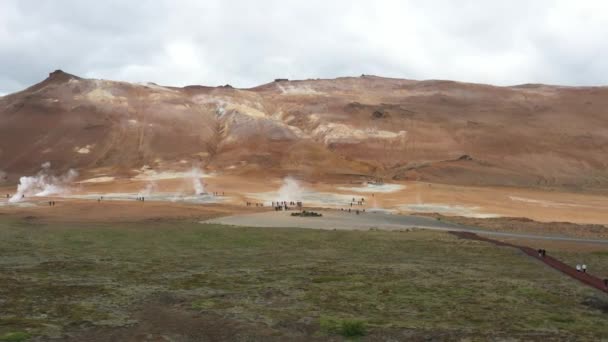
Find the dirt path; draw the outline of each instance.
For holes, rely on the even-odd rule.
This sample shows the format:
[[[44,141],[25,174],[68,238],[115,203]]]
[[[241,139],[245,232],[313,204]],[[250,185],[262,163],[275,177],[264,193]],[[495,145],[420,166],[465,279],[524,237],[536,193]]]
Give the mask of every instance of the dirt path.
[[[328,210],[320,210],[324,217],[291,217],[289,212],[280,212],[270,211],[221,217],[201,222],[241,226],[258,227],[288,227],[339,230],[367,230],[371,229],[398,230],[416,228],[448,232],[453,231],[465,232],[509,238],[520,238],[557,241],[564,241],[581,243],[608,244],[608,240],[581,238],[553,235],[540,235],[512,232],[504,232],[489,230],[437,220],[432,218],[412,215],[398,215],[379,213],[363,213],[358,215],[344,211]]]
[[[452,231],[451,233],[461,238],[488,242],[500,246],[505,246],[519,249],[530,257],[534,258],[559,271],[587,285],[604,292],[608,293],[608,287],[604,284],[603,280],[589,273],[577,271],[575,268],[562,262],[557,259],[550,256],[539,256],[538,251],[526,246],[521,246],[480,236],[474,233],[458,231]]]

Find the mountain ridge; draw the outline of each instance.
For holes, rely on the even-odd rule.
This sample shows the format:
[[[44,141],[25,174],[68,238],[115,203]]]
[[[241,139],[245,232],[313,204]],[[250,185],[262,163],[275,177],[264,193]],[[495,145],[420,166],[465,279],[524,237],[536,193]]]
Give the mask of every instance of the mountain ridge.
[[[603,156],[608,150],[608,93],[607,87],[571,87],[540,85],[497,86],[441,80],[418,81],[366,75],[333,79],[289,80],[280,79],[251,88],[197,86],[175,87],[82,78],[57,69],[41,82],[23,90],[0,98],[0,168],[7,171],[11,180],[21,173],[33,172],[42,162],[50,161],[60,169],[73,167],[95,174],[104,171],[125,175],[142,167],[173,169],[196,163],[212,171],[256,176],[295,174],[305,178],[318,179],[364,175],[370,178],[387,178],[475,185],[602,187],[608,186],[608,163]],[[459,159],[466,154],[471,159]]]

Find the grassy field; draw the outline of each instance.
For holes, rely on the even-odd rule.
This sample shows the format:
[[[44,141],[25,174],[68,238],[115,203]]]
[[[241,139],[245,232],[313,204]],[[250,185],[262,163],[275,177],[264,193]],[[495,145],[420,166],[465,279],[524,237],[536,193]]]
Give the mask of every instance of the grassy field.
[[[559,249],[550,251],[553,256],[569,264],[569,265],[584,264],[587,266],[587,271],[603,279],[608,277],[608,250],[602,250],[585,252]]]
[[[344,338],[367,340],[421,340],[429,336],[439,340],[481,340],[513,337],[525,340],[570,339],[589,340],[608,339],[608,299],[606,295],[585,287],[513,249],[497,247],[477,241],[460,240],[448,234],[423,231],[402,232],[240,228],[181,222],[154,222],[104,225],[66,224],[40,224],[4,219],[0,221],[0,341],[43,340],[54,337],[74,341],[152,340],[157,341],[240,340],[340,340]],[[608,255],[593,255],[598,264],[608,264]]]

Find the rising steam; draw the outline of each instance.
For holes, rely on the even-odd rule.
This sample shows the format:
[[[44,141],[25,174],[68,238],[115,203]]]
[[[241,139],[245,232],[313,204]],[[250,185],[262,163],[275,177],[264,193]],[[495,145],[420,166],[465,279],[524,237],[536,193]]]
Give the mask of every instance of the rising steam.
[[[302,201],[302,190],[300,186],[296,180],[290,177],[285,177],[282,185],[278,191],[277,196],[278,196],[277,201]]]
[[[144,188],[139,191],[139,194],[142,196],[149,196],[155,192],[157,191],[158,187],[156,182],[152,181],[149,181]]]
[[[204,184],[201,179],[203,176],[203,172],[197,167],[193,167],[190,174],[191,175],[193,187],[196,195],[201,195],[205,193],[205,189]]]
[[[17,188],[17,192],[9,200],[9,202],[13,203],[21,201],[26,196],[47,196],[64,194],[69,192],[69,186],[78,176],[78,172],[72,169],[69,170],[66,174],[59,176],[55,176],[51,175],[50,170],[51,162],[46,162],[41,165],[42,169],[34,176],[24,176],[20,178],[20,182]]]

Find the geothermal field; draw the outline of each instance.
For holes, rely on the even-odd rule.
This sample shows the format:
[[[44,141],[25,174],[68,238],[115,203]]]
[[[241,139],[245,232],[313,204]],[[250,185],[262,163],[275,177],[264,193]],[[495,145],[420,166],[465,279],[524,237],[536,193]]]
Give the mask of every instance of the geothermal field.
[[[608,183],[608,88],[531,85],[504,87],[446,81],[418,81],[367,76],[295,81],[281,80],[251,88],[188,86],[184,88],[83,78],[58,70],[40,83],[0,99],[0,341],[68,341],[369,340],[600,340],[608,338]]]

